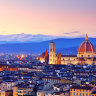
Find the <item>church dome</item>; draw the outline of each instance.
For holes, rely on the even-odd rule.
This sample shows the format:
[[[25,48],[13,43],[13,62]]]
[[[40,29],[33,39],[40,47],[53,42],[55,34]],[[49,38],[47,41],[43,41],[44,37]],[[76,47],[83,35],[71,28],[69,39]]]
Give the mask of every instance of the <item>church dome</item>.
[[[85,41],[79,46],[78,51],[78,53],[95,53],[95,48],[92,43],[88,40],[88,36],[86,34]]]

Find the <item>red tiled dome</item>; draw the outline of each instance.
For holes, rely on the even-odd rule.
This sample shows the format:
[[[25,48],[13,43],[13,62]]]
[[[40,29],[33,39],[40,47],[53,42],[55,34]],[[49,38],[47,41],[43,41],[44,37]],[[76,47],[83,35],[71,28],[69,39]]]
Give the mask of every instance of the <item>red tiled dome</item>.
[[[94,53],[95,52],[95,48],[92,43],[88,40],[88,36],[86,34],[85,41],[79,46],[78,51],[78,53],[90,52]]]

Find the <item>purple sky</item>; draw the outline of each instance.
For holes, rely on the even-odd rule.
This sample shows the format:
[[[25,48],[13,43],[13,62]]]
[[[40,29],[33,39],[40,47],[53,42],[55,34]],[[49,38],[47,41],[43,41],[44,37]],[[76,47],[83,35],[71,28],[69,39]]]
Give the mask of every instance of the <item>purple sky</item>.
[[[43,34],[48,35],[65,36],[70,36],[72,37],[77,36],[81,36],[87,33],[90,36],[96,36],[96,0],[0,0],[0,34],[4,35],[9,34],[17,34],[21,33],[30,34]]]

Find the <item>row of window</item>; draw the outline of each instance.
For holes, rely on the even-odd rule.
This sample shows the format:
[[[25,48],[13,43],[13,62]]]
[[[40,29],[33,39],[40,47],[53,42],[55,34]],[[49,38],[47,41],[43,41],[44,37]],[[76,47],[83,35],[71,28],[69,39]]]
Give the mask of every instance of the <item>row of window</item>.
[[[89,93],[73,93],[73,95],[71,91],[71,95],[78,96],[88,96],[88,94]],[[89,96],[91,96],[91,94],[89,94]]]
[[[83,90],[85,89],[81,90],[79,90],[84,92],[86,92],[84,91],[88,92],[88,90]],[[77,91],[77,89],[71,89],[71,91]]]
[[[44,81],[48,81],[57,82],[61,82],[58,80],[47,79]]]
[[[8,68],[8,66],[2,66],[2,68]]]

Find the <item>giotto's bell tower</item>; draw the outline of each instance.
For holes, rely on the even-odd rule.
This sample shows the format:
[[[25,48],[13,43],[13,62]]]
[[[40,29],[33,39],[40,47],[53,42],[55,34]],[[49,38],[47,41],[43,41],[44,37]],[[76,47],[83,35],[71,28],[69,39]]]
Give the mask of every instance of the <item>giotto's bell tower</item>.
[[[49,45],[49,64],[55,64],[55,43],[54,42],[50,42]]]

